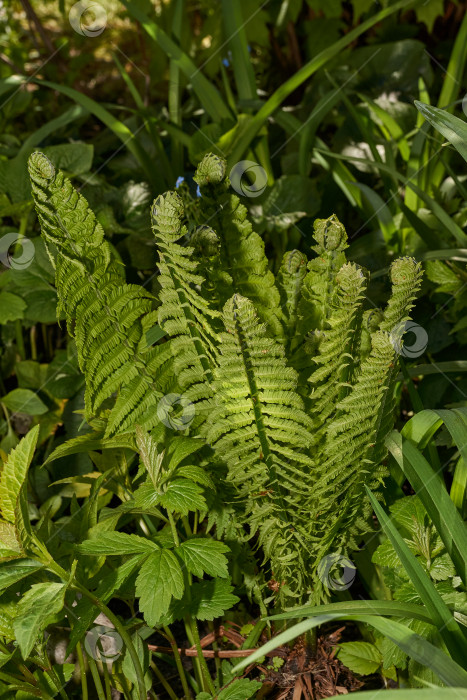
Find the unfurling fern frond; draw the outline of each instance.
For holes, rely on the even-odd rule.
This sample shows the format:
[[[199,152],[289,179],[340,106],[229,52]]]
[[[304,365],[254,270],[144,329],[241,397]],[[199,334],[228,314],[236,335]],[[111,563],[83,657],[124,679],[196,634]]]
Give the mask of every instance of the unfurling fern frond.
[[[205,400],[211,396],[210,384],[217,354],[216,343],[217,334],[215,328],[220,329],[220,311],[212,310],[209,302],[198,292],[205,279],[197,273],[198,263],[193,257],[194,248],[181,245],[178,241],[186,235],[186,229],[182,224],[184,210],[181,198],[173,191],[158,197],[154,202],[152,210],[152,223],[160,260],[158,267],[160,272],[159,281],[161,287],[158,319],[159,325],[171,336],[169,341],[174,360],[173,367],[177,385],[189,401]],[[210,229],[210,245],[215,246],[216,233]]]
[[[336,293],[336,275],[346,260],[344,251],[347,247],[347,236],[344,228],[335,215],[328,219],[315,221],[314,228],[314,238],[318,244],[312,248],[318,255],[308,263],[308,272],[305,276],[302,283],[300,300],[297,307],[297,321],[295,334],[291,342],[291,354],[290,361],[295,368],[302,372],[302,378],[307,379],[313,366],[312,359],[323,337],[322,331],[331,312],[333,300]]]
[[[362,311],[362,303],[366,286],[366,278],[362,269],[354,263],[345,263],[336,276],[336,292],[330,304],[330,313],[317,354],[312,360],[319,366],[312,373],[309,379],[312,385],[311,401],[317,438],[325,430],[329,416],[334,412],[338,400],[346,395],[350,389],[358,353]]]
[[[220,238],[220,261],[223,270],[227,271],[232,279],[232,290],[252,300],[261,320],[266,323],[270,333],[276,337],[282,335],[280,300],[273,273],[269,269],[268,262],[261,237],[252,229],[252,225],[247,217],[247,210],[234,193],[226,176],[226,162],[221,158],[212,154],[207,154],[198,166],[194,179],[199,185],[202,196],[200,206],[205,222],[214,228]]]
[[[102,403],[116,392],[122,391],[109,417],[108,434],[124,430],[135,423],[150,424],[155,418],[144,415],[160,394],[155,383],[156,371],[165,355],[163,347],[147,348],[146,333],[154,323],[152,295],[139,286],[125,284],[121,266],[111,257],[109,244],[103,239],[103,231],[83,197],[76,192],[60,171],[56,172],[49,160],[42,153],[35,153],[30,157],[29,169],[35,203],[44,239],[48,242],[55,262],[59,308],[65,311],[69,331],[76,341],[80,366],[86,378],[85,402],[87,418],[97,413]]]
[[[307,259],[305,255],[296,249],[285,253],[277,276],[277,286],[279,290],[281,307],[283,315],[284,335],[286,346],[289,347],[295,335],[297,320],[298,305],[302,295],[302,286],[307,270]]]
[[[299,532],[293,530],[291,515],[310,486],[312,462],[307,455],[312,439],[311,422],[305,412],[302,400],[296,392],[297,373],[287,365],[282,344],[268,337],[264,324],[260,323],[251,301],[237,294],[224,307],[225,332],[221,334],[219,364],[215,372],[214,393],[205,432],[207,441],[213,446],[217,455],[228,464],[228,478],[235,485],[239,497],[244,503],[244,517],[253,532],[259,529],[261,543],[271,561],[274,576],[293,588],[293,570],[298,571],[301,560],[297,553],[305,544],[299,541]]]

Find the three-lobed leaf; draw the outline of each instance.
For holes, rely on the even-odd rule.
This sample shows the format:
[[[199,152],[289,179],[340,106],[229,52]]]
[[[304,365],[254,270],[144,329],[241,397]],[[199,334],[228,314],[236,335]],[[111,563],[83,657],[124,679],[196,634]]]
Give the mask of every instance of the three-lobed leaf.
[[[185,541],[175,550],[177,554],[186,566],[189,572],[198,577],[202,577],[204,573],[214,577],[219,576],[226,579],[228,575],[227,567],[228,563],[224,553],[229,552],[229,547],[218,541],[206,538],[193,538]]]
[[[148,625],[152,627],[156,626],[167,611],[173,598],[180,599],[184,591],[184,582],[183,573],[179,561],[170,549],[161,549],[149,555],[143,564],[138,575],[136,583],[136,594],[139,599],[140,608]]]

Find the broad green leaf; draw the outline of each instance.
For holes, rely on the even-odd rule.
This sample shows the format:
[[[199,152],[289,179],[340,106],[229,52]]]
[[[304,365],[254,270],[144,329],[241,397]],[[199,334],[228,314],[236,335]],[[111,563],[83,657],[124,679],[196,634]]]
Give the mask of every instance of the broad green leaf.
[[[256,696],[257,691],[263,686],[262,682],[250,680],[245,678],[236,680],[232,683],[229,683],[225,688],[221,689],[217,696],[217,700],[248,700]]]
[[[174,601],[170,607],[168,620],[183,619],[186,615],[190,615],[201,621],[207,620],[211,621],[223,615],[225,611],[230,609],[239,601],[238,597],[232,594],[233,588],[228,581],[216,578],[216,579],[199,582],[193,584],[180,601]]]
[[[376,672],[382,663],[382,656],[376,645],[366,642],[356,641],[354,642],[347,642],[339,644],[337,656],[342,663],[355,673],[364,675],[368,675]]]
[[[440,132],[444,137],[448,139],[467,162],[467,126],[466,122],[452,115],[448,112],[433,106],[427,105],[419,101],[415,101],[415,105],[420,112],[430,124]]]
[[[41,631],[45,629],[51,617],[62,610],[64,603],[64,598],[66,586],[61,583],[46,582],[33,585],[21,599],[17,607],[17,614],[13,625],[15,633],[23,658],[27,659]]]
[[[440,630],[440,634],[454,659],[461,663],[467,652],[467,641],[461,629],[420,563],[412,553],[402,538],[394,524],[368,488],[367,492],[382,528],[394,547],[408,576],[432,618],[432,623]]]
[[[187,515],[189,511],[203,510],[206,509],[206,502],[202,494],[202,488],[195,483],[183,478],[181,479],[175,479],[169,483],[165,492],[159,499],[159,503],[169,510],[177,512],[183,515]]]
[[[183,595],[184,587],[183,574],[179,562],[171,550],[163,549],[149,555],[141,567],[136,583],[136,594],[139,599],[140,608],[148,625],[152,627],[158,624],[162,616],[167,612],[172,598],[180,599]]]
[[[129,534],[121,532],[100,532],[95,539],[86,540],[77,547],[80,553],[93,556],[110,555],[117,555],[142,554],[149,553],[159,549],[158,545],[144,538],[134,534]]]
[[[92,166],[94,147],[90,144],[76,142],[44,147],[42,150],[46,156],[53,162],[55,167],[61,169],[69,176],[81,175],[89,172]]]
[[[175,550],[186,566],[189,572],[201,578],[204,573],[214,577],[219,576],[225,578],[228,576],[226,552],[230,551],[228,546],[215,540],[206,538],[193,538],[185,541]]]
[[[170,468],[173,469],[179,465],[185,458],[198,451],[204,446],[203,440],[183,436],[179,436],[170,442],[167,453]]]
[[[17,388],[8,393],[8,394],[0,399],[3,404],[13,412],[19,412],[26,413],[33,416],[37,415],[41,415],[47,412],[48,408],[38,396],[32,390]]]
[[[16,448],[11,451],[6,462],[3,467],[2,473],[0,479],[0,508],[3,518],[10,523],[15,523],[15,511],[21,488],[27,477],[28,469],[33,457],[39,433],[39,426],[35,426],[29,432],[20,442]]]
[[[186,465],[178,468],[177,471],[177,475],[184,477],[190,480],[200,484],[208,488],[213,489],[215,488],[214,483],[208,473],[201,467],[194,465]]]
[[[7,562],[0,564],[0,590],[2,591],[11,585],[19,581],[42,568],[43,568],[41,564],[31,559],[23,559],[10,562]]]
[[[26,309],[27,305],[23,299],[19,296],[3,290],[0,294],[0,324],[5,324],[9,322],[22,319],[24,315],[24,310]]]

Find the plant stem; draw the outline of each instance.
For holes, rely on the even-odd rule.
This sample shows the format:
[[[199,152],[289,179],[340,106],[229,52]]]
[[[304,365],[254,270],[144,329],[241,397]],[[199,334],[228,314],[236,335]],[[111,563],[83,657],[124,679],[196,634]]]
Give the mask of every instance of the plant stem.
[[[202,649],[196,620],[189,615],[188,620],[194,641],[198,654],[198,659],[200,664],[203,681],[202,685],[204,691],[210,692],[214,695],[216,691],[208,668],[206,660],[202,653]]]
[[[177,696],[157,666],[154,660],[151,658],[150,666],[158,679],[159,679],[161,683],[171,699],[172,700],[178,700]]]
[[[22,333],[22,325],[19,319],[15,321],[15,329],[16,339],[17,351],[20,356],[21,360],[25,360],[26,357],[24,341]]]
[[[89,657],[88,662],[91,673],[93,677],[95,687],[99,700],[106,700],[102,683],[100,678],[95,660],[91,657]]]
[[[167,511],[170,524],[172,533],[174,540],[175,545],[178,547],[180,543],[176,527],[175,521],[174,521],[172,513],[169,510]]]
[[[87,679],[84,659],[81,644],[82,643],[78,642],[77,647],[77,653],[78,661],[80,669],[81,682],[82,694],[82,700],[88,700],[88,692]]]
[[[166,636],[171,646],[174,656],[174,658],[179,674],[186,700],[190,700],[192,696],[187,681],[184,669],[182,664],[181,659],[175,639],[169,627],[165,625],[163,628]]]

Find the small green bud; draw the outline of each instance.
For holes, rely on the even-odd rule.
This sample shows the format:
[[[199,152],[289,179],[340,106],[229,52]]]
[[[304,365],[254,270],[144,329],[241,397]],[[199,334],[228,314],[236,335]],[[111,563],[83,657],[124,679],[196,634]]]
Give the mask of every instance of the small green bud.
[[[201,161],[198,166],[193,180],[202,187],[209,184],[219,184],[224,180],[226,173],[226,161],[222,158],[212,153],[208,153]]]
[[[335,214],[327,219],[317,219],[314,223],[314,238],[322,248],[329,251],[342,250],[347,247],[347,235],[344,227],[339,221]]]
[[[195,249],[195,253],[203,257],[208,258],[216,256],[219,252],[220,246],[220,241],[216,232],[209,226],[205,225],[197,228],[194,232],[190,240],[190,245]]]

